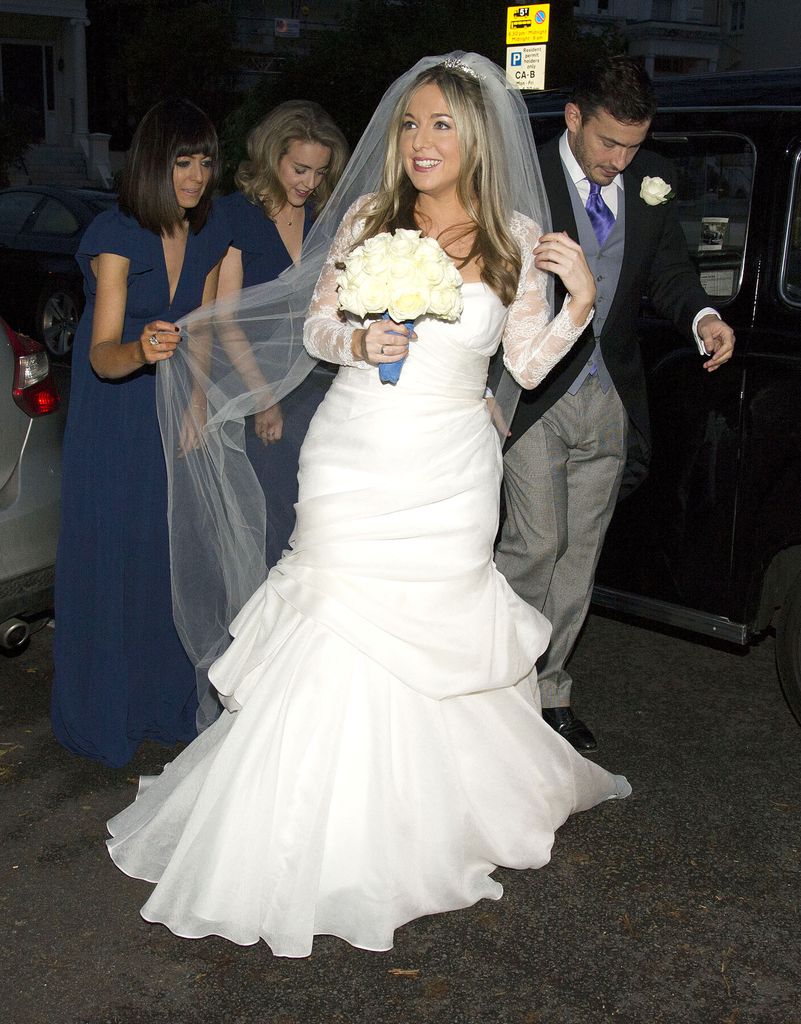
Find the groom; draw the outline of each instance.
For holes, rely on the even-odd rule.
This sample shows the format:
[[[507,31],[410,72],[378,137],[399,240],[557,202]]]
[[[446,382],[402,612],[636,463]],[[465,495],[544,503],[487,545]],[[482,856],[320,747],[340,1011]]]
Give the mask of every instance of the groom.
[[[656,108],[650,80],[637,63],[623,56],[599,61],[576,86],[565,108],[566,132],[538,151],[555,231],[565,231],[582,246],[597,286],[595,318],[575,345],[539,387],[521,396],[504,462],[504,486],[507,515],[496,555],[496,564],[518,595],[543,612],[553,625],[552,643],[538,666],[544,719],[579,751],[593,750],[598,746],[590,730],[571,710],[571,678],[565,667],[587,613],[598,559],[622,480],[628,446],[647,456],[650,447],[646,388],[637,337],[637,319],[642,296],[647,293],[654,308],[698,344],[703,370],[714,371],[733,355],[734,333],[711,308],[691,263],[673,203],[657,185],[652,196],[640,195],[644,177],[658,177],[671,184],[671,168],[654,154],[640,150]],[[566,290],[555,279],[556,309],[560,308]]]

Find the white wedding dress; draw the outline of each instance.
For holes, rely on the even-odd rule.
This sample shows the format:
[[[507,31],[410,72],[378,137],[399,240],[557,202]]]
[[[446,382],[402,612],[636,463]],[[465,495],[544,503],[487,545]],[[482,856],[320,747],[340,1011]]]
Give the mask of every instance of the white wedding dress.
[[[523,384],[540,380],[579,334],[564,311],[549,326],[544,284],[529,255],[539,233],[535,225],[517,216],[512,227],[526,257],[517,298],[509,312],[484,283],[464,284],[464,313],[457,324],[421,319],[398,385],[384,385],[368,364],[344,365],[311,424],[302,452],[297,525],[290,550],[232,623],[233,644],[212,668],[211,677],[228,710],[155,779],[143,780],[136,801],[109,823],[111,856],[125,873],[158,883],[141,914],[185,937],[218,934],[243,945],[264,939],[278,955],[308,956],[315,934],[332,934],[371,951],[391,949],[394,929],[414,918],[501,897],[501,885],[490,876],[497,865],[531,869],[547,863],[555,832],[569,814],[630,791],[627,782],[582,757],[540,718],[533,665],[549,641],[549,623],[514,594],[492,561],[502,469],[500,442],[483,397],[488,360],[504,334],[505,362]],[[350,364],[350,327],[336,319],[335,264],[351,242],[354,226],[346,219],[318,286],[305,330],[312,354]]]

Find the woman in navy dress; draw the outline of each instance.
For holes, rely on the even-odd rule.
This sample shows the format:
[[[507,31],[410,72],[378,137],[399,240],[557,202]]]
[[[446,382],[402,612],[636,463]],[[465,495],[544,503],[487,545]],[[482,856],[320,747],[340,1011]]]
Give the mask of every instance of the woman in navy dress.
[[[348,147],[344,136],[328,114],[315,102],[291,101],[281,104],[251,130],[247,142],[249,159],[241,163],[235,178],[239,191],[218,201],[228,220],[233,240],[221,266],[218,294],[221,298],[248,287],[272,280],[299,259],[302,241],[333,190],[348,160]],[[267,566],[277,563],[294,529],[299,450],[311,419],[332,380],[333,373],[320,364],[282,403],[254,416],[247,424],[247,453],[265,490],[267,521]]]
[[[173,623],[168,539],[166,470],[155,402],[156,364],[170,358],[181,339],[175,320],[215,297],[220,263],[230,239],[226,221],[212,211],[211,198],[219,168],[217,136],[206,115],[187,100],[169,100],[152,107],[135,133],[122,181],[118,206],[99,215],[85,232],[76,255],[85,279],[86,306],[75,337],[70,404],[63,456],[62,520],[56,574],[55,671],[51,710],[54,735],[69,750],[112,766],[126,765],[143,739],[169,744],[196,737],[197,682]],[[186,449],[194,443],[189,410],[182,442]]]

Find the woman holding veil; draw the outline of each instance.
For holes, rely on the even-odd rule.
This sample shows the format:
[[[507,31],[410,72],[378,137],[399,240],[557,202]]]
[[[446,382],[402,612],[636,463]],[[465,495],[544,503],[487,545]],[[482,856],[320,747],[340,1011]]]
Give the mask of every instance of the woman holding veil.
[[[308,956],[315,934],[334,934],[363,949],[387,950],[397,927],[416,917],[501,897],[501,885],[490,876],[496,866],[539,867],[548,861],[555,830],[571,813],[630,791],[627,782],[584,759],[543,722],[537,702],[534,664],[550,639],[548,622],[517,598],[492,562],[501,472],[501,445],[483,398],[489,359],[502,342],[506,367],[524,388],[536,386],[580,334],[592,312],[594,285],[580,249],[562,234],[541,233],[544,203],[525,107],[495,66],[481,56],[425,58],[388,90],[309,241],[301,266],[282,281],[215,310],[215,325],[248,328],[256,361],[279,336],[286,366],[260,364],[264,386],[244,394],[203,358],[188,366],[185,382],[165,375],[162,402],[166,451],[174,446],[169,407],[181,405],[181,391],[206,375],[209,411],[203,447],[172,474],[182,503],[193,495],[219,514],[201,542],[182,554],[180,530],[173,530],[177,617],[189,647],[197,635],[191,594],[213,579],[217,610],[203,609],[203,629],[235,610],[231,645],[210,667],[209,676],[227,710],[109,825],[111,856],[125,872],[158,883],[141,914],[188,938],[217,933],[243,945],[265,939],[276,955]],[[257,506],[240,456],[242,415],[275,400],[304,369],[296,348],[302,321],[310,355],[340,363],[339,373],[311,424],[301,455],[297,525],[291,548],[263,582],[248,574],[259,533],[246,519]],[[451,322],[425,314],[410,332],[394,320],[360,319],[343,309],[342,266],[361,243],[400,228],[435,239],[461,274],[461,315]],[[546,281],[555,272],[565,282],[570,298],[554,318],[549,312]],[[382,384],[378,367],[405,361],[397,384]],[[239,611],[238,575],[256,590]],[[302,290],[312,263],[320,276],[312,295]]]
[[[238,190],[218,201],[217,208],[231,226],[232,242],[222,262],[217,293],[218,299],[273,279],[300,258],[301,244],[343,172],[349,153],[347,142],[336,124],[318,104],[300,99],[279,104],[250,131],[247,141],[248,159],[241,162],[234,179]],[[270,482],[266,502],[267,533],[266,546],[267,566],[275,565],[286,547],[294,526],[299,450],[309,422],[333,378],[328,368],[321,365],[306,377],[292,395],[255,415],[246,428],[247,450],[257,476]]]

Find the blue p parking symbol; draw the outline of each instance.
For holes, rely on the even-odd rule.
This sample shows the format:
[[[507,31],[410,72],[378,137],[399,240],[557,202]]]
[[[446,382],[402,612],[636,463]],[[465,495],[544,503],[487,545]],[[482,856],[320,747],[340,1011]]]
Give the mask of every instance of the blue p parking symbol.
[[[510,67],[517,67],[522,66],[522,61],[523,55],[521,51],[512,51],[510,55]]]

